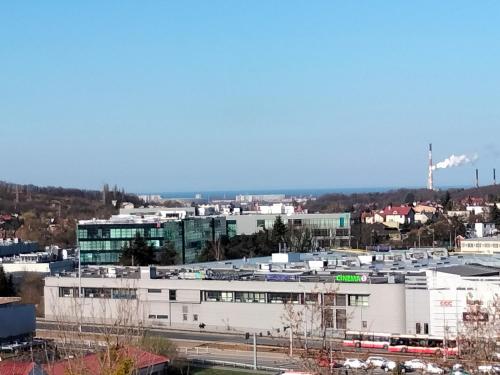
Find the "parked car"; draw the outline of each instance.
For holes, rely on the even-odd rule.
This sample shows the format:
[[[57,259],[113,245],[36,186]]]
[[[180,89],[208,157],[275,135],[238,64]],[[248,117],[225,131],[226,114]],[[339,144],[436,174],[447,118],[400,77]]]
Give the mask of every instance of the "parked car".
[[[387,359],[383,357],[373,356],[369,356],[365,362],[368,367],[372,367],[381,368],[384,363],[387,362]]]
[[[6,343],[2,343],[1,345],[0,343],[0,351],[5,352],[12,352],[13,350],[12,351],[12,347],[11,345]]]
[[[484,365],[478,366],[478,372],[485,374],[500,374],[500,365],[496,365]]]
[[[444,373],[444,370],[433,363],[428,363],[426,368],[425,371],[426,373],[440,375]]]
[[[368,366],[367,365],[365,362],[358,359],[354,359],[352,358],[350,359],[346,359],[343,364],[344,368],[349,369],[367,369]]]
[[[386,360],[382,365],[380,368],[385,371],[388,372],[388,371],[392,371],[397,367],[397,363],[394,361],[390,360]]]
[[[421,370],[423,371],[427,369],[427,363],[419,359],[411,359],[413,360],[408,360],[404,362],[404,366],[410,368],[414,370]]]

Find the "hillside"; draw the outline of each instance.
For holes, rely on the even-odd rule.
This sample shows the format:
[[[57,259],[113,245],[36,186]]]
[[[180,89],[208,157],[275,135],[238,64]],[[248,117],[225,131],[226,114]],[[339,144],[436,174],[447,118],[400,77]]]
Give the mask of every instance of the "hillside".
[[[0,181],[0,234],[3,238],[16,236],[24,240],[31,240],[38,241],[41,246],[53,244],[66,247],[75,245],[75,231],[77,221],[81,219],[96,218],[106,218],[117,212],[117,208],[111,203],[116,199],[117,205],[123,201],[127,201],[136,204],[141,203],[135,195],[127,194],[115,188],[111,192],[107,188],[106,199],[103,201],[103,192],[98,191],[52,187],[40,187],[32,185],[19,185]]]
[[[459,201],[468,197],[479,197],[491,201],[498,201],[500,197],[500,185],[490,185],[484,187],[465,189],[453,189],[437,191],[433,191],[426,189],[401,189],[378,193],[335,194],[327,194],[319,197],[314,201],[310,201],[306,204],[310,212],[332,212],[361,210],[365,208],[381,208],[391,204],[397,204],[408,203],[416,201],[442,201],[445,197],[448,191],[452,201]]]

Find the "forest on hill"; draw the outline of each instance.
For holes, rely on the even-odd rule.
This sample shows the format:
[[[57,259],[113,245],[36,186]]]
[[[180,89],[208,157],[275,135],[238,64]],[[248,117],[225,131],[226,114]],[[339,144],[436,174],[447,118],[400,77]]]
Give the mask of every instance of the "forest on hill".
[[[117,207],[124,201],[136,204],[142,203],[136,195],[126,193],[115,186],[112,190],[105,184],[103,191],[56,187],[40,187],[32,185],[22,185],[5,182],[0,182],[0,234],[1,238],[18,237],[24,240],[37,241],[41,247],[54,244],[63,247],[74,246],[76,241],[75,229],[78,220],[93,218],[106,218],[118,212]]]
[[[367,193],[341,194],[326,194],[308,202],[307,207],[310,213],[317,212],[331,212],[358,211],[369,208],[372,209],[382,208],[390,204],[395,205],[417,202],[429,202],[427,201],[441,202],[447,198],[447,193],[452,201],[457,202],[469,197],[482,198],[488,201],[500,201],[500,185],[490,185],[477,188],[456,188],[445,190],[411,189],[398,189],[385,192]]]

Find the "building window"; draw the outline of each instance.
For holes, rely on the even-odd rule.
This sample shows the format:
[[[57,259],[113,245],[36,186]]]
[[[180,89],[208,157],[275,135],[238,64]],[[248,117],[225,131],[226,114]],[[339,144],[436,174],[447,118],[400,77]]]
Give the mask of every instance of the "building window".
[[[266,303],[266,297],[265,293],[251,292],[236,292],[234,293],[235,297],[235,302],[252,303]]]
[[[188,319],[188,314],[184,313],[183,316],[183,321],[187,321]]]
[[[116,288],[112,289],[112,298],[115,299],[136,299],[136,290],[134,289],[114,289]]]
[[[205,301],[212,302],[219,302],[221,299],[221,292],[217,291],[206,291],[205,294]]]
[[[421,323],[416,323],[416,334],[421,334]]]
[[[59,297],[77,297],[79,296],[78,289],[79,288],[60,287],[59,290]]]
[[[349,306],[368,306],[368,295],[349,295]]]
[[[362,328],[367,328],[367,321],[362,321]]]
[[[317,304],[318,302],[318,294],[316,293],[306,293],[305,298],[305,303],[308,304]]]
[[[346,310],[344,309],[337,309],[336,312],[336,328],[340,330],[341,329],[345,330],[346,328],[347,330],[347,317]]]
[[[161,289],[148,289],[148,293],[161,293]]]
[[[429,328],[428,323],[424,323],[424,334],[429,334]]]
[[[151,314],[147,317],[150,319],[156,319],[156,315]]]
[[[233,302],[233,292],[221,292],[221,301],[224,302]]]
[[[169,290],[169,300],[172,301],[176,301],[176,290]]]
[[[325,306],[334,306],[335,304],[335,294],[324,294],[323,297],[323,302]]]
[[[324,310],[324,324],[325,328],[334,328],[334,310],[330,308],[328,308]]]
[[[268,293],[268,303],[286,303],[299,304],[300,302],[300,294],[298,293]]]
[[[347,299],[345,294],[336,294],[335,298],[336,302],[336,306],[346,306],[346,301]]]
[[[107,288],[84,288],[84,297],[87,298],[104,298],[108,299],[111,298],[111,289]],[[115,298],[114,295],[113,298]]]
[[[198,314],[193,314],[193,321],[196,321],[194,322],[198,321]]]
[[[168,315],[157,315],[157,319],[168,319]]]

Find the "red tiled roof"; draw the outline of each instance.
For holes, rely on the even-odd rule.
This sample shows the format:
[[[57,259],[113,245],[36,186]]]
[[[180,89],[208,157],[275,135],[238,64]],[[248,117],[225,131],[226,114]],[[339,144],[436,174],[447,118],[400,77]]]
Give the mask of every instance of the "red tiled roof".
[[[382,215],[386,216],[387,215],[397,215],[406,216],[411,212],[412,208],[408,206],[388,206],[383,210]]]
[[[69,360],[63,360],[51,365],[44,365],[44,369],[48,375],[65,375],[72,371],[78,370],[82,370],[92,374],[97,374],[101,372],[103,365],[107,358],[101,354],[90,354],[81,358],[77,358]],[[163,356],[154,354],[134,347],[126,347],[118,350],[116,355],[125,358],[130,358],[134,363],[134,368],[137,370],[146,368],[164,363],[168,363],[169,359]]]
[[[4,361],[0,361],[0,374],[5,375],[29,375],[33,368],[35,363],[29,362],[24,362]]]

